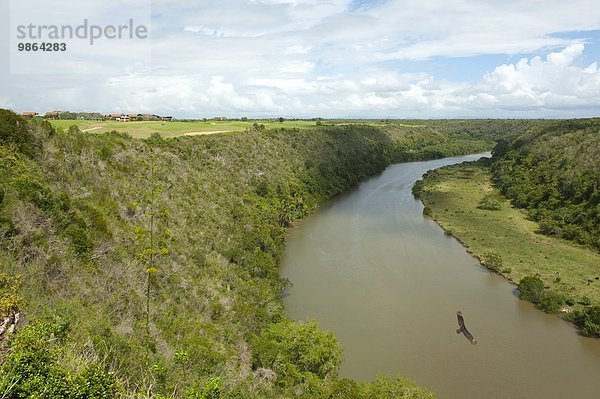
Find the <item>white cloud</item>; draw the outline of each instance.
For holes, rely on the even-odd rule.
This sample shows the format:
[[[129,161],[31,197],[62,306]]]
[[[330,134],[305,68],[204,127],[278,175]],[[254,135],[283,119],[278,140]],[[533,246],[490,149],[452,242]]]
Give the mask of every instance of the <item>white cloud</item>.
[[[309,53],[312,48],[311,46],[294,45],[288,47],[283,50],[283,54],[286,55],[306,54]]]
[[[280,67],[280,71],[284,73],[296,73],[305,74],[313,70],[315,66],[315,63],[306,61],[302,62],[289,62],[284,64]]]
[[[594,63],[586,67],[577,66],[575,62],[584,51],[584,44],[576,43],[566,47],[562,51],[550,53],[544,62],[540,57],[535,57],[530,60],[522,59],[515,64],[507,64],[499,66],[492,72],[486,75],[482,81],[471,90],[496,98],[496,105],[508,109],[519,107],[530,107],[548,109],[559,109],[576,107],[584,105],[591,106],[600,106],[600,73]]]
[[[557,53],[552,53],[548,55],[547,60],[553,64],[560,66],[565,66],[569,65],[578,57],[583,53],[584,47],[583,43],[576,43],[571,45],[570,45],[562,51]]]
[[[12,105],[24,109],[78,109],[122,112],[142,110],[185,117],[259,115],[388,117],[489,116],[592,116],[600,107],[600,72],[588,41],[599,40],[600,14],[595,0],[490,1],[462,0],[389,0],[368,8],[350,9],[351,0],[231,0],[191,2],[170,0],[154,0],[153,4],[152,39],[153,69],[143,69],[136,64],[137,54],[114,48],[124,56],[114,66],[108,57],[90,57],[78,63],[63,62],[65,76],[12,76],[5,73],[0,75],[0,84],[3,89],[0,106]],[[503,60],[480,68],[475,76],[453,78],[443,75],[444,68],[429,68],[436,64],[442,65],[451,57],[465,57],[454,61],[458,68],[471,62],[473,55],[507,55]],[[107,15],[119,8],[120,0],[116,0],[113,6],[93,6]],[[534,53],[518,61],[499,65],[510,56]],[[110,69],[112,79],[96,75]],[[561,32],[580,32],[567,35],[557,35]],[[90,73],[75,76],[74,71]]]
[[[225,33],[221,31],[214,29],[206,27],[200,26],[186,26],[185,28],[184,26],[184,31],[192,32],[196,33],[200,33],[207,36],[224,37]]]

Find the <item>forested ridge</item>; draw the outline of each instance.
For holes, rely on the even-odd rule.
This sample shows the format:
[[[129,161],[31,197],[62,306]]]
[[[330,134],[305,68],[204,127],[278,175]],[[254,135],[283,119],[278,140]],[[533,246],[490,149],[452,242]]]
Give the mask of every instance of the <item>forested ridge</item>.
[[[540,223],[540,232],[550,235],[554,235],[586,245],[600,251],[600,118],[553,122],[532,128],[526,133],[511,141],[502,140],[495,149],[492,169],[494,181],[504,195],[511,199],[515,206],[527,209],[530,217]]]
[[[284,235],[291,222],[393,162],[489,150],[494,140],[459,130],[446,132],[435,126],[410,127],[391,123],[381,127],[355,125],[307,130],[271,130],[166,139],[156,135],[147,140],[136,140],[118,133],[84,134],[75,129],[56,131],[46,122],[35,119],[27,121],[7,110],[0,110],[0,315],[15,331],[0,332],[0,390],[6,397],[101,398],[119,397],[254,398],[301,397],[431,397],[430,393],[401,378],[381,377],[369,384],[337,378],[343,350],[332,334],[319,330],[315,323],[296,323],[285,317],[281,294],[289,284],[278,276],[277,266],[284,246]]]

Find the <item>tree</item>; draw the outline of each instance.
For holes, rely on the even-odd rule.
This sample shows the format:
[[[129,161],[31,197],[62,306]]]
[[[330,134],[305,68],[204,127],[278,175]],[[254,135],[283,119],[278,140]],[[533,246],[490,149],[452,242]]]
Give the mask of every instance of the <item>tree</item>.
[[[582,330],[586,334],[592,336],[596,336],[600,337],[600,308],[599,304],[594,306],[588,307],[575,315],[575,322]]]
[[[34,154],[34,138],[29,128],[28,122],[20,116],[9,110],[4,109],[0,109],[0,145],[14,145],[20,152],[32,157]]]
[[[566,298],[562,294],[555,292],[551,291],[547,291],[543,293],[543,294],[538,306],[542,310],[547,313],[553,314],[559,312],[563,306]]]
[[[519,281],[518,288],[520,292],[519,297],[521,299],[527,300],[535,304],[539,304],[543,297],[544,291],[544,283],[539,277],[535,276],[526,276]]]
[[[335,377],[342,359],[342,349],[340,344],[331,333],[319,330],[316,322],[301,324],[289,321],[283,321],[269,326],[263,333],[254,339],[254,366],[271,369],[293,384],[304,379],[303,373],[311,373],[321,378]]]

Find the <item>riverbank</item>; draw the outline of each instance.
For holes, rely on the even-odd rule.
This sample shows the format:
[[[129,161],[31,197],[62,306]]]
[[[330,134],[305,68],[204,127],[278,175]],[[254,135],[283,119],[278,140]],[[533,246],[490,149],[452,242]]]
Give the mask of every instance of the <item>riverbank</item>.
[[[425,205],[424,213],[429,215],[450,235],[460,241],[467,251],[479,259],[481,263],[516,284],[524,277],[537,275],[549,290],[563,294],[567,300],[563,308],[570,313],[582,309],[587,305],[600,304],[600,275],[600,255],[590,250],[564,240],[537,234],[538,224],[527,219],[525,213],[515,208],[492,186],[490,173],[486,165],[470,163],[447,167],[428,172],[423,180],[417,183],[413,191]]]

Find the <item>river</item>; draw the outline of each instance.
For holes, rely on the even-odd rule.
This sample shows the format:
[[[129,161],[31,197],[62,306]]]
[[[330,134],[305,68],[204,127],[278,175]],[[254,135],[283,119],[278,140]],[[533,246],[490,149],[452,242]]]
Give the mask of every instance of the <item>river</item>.
[[[600,398],[600,339],[583,338],[570,323],[544,313],[516,297],[515,287],[499,276],[486,270],[454,239],[448,236],[430,219],[422,215],[423,205],[411,195],[411,187],[425,172],[442,166],[479,158],[483,154],[429,161],[395,164],[343,195],[334,199],[290,229],[280,273],[294,284],[285,299],[286,312],[295,320],[313,319],[335,334],[344,347],[345,359],[340,371],[341,376],[362,381],[374,379],[378,373],[404,376],[433,391],[441,398]],[[457,334],[456,310],[462,310],[467,328],[479,342],[475,347],[461,335]]]

